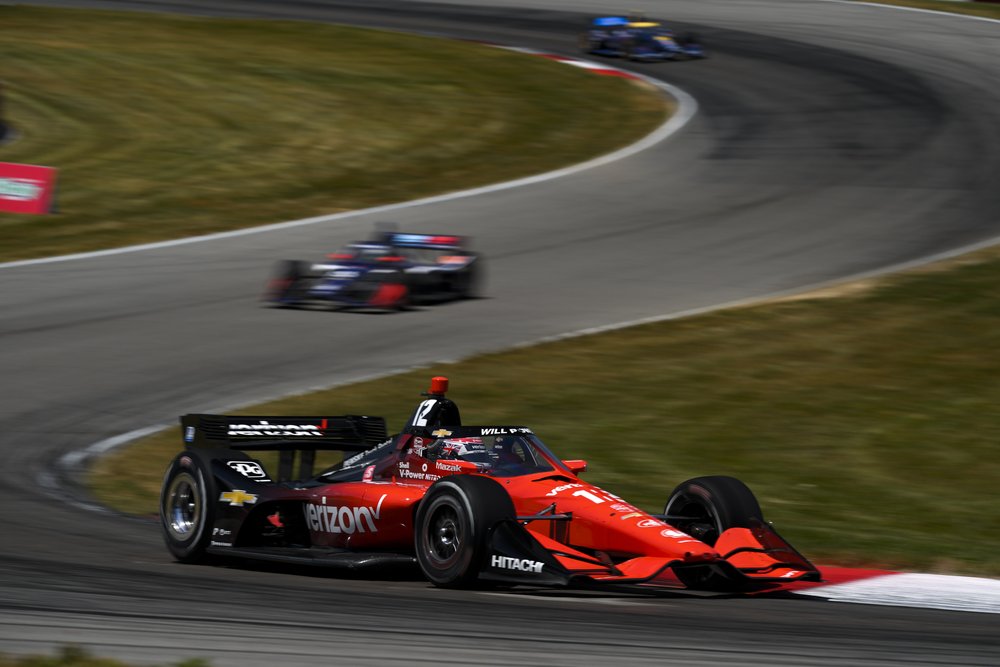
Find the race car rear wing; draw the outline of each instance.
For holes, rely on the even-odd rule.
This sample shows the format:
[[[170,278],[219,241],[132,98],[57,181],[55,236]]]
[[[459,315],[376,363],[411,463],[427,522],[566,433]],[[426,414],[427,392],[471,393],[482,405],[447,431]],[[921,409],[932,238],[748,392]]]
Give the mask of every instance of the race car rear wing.
[[[310,478],[315,460],[315,452],[319,450],[353,452],[366,450],[386,440],[388,435],[385,419],[381,417],[353,415],[324,417],[304,416],[234,416],[207,414],[186,414],[180,418],[185,443],[191,447],[225,447],[249,451],[257,450],[280,451],[278,480],[290,479],[296,451],[300,453],[300,479]]]

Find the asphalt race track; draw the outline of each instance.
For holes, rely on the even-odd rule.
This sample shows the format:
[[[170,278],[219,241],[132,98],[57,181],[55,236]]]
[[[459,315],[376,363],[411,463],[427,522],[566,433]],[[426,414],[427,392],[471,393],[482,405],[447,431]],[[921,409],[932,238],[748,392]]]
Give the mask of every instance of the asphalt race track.
[[[218,666],[347,664],[616,665],[648,664],[831,665],[1000,665],[1000,636],[995,615],[842,604],[799,598],[644,597],[543,591],[465,592],[433,589],[412,572],[367,579],[301,575],[270,568],[182,566],[170,560],[155,524],[83,509],[75,480],[50,473],[58,457],[119,433],[172,420],[183,412],[215,410],[289,392],[513,345],[557,334],[763,295],[884,267],[1000,236],[1000,25],[984,21],[811,0],[679,0],[643,8],[700,34],[713,56],[704,62],[632,66],[683,88],[698,100],[700,112],[677,136],[626,160],[538,185],[286,230],[104,257],[0,268],[1,447],[0,652],[40,652],[71,641],[108,656],[160,663],[201,656]],[[470,234],[491,263],[487,298],[388,316],[268,310],[256,301],[274,259],[303,257],[366,234],[379,219],[397,219],[405,229]],[[191,1],[62,3],[348,22],[499,41],[572,55],[584,14],[632,8],[632,1],[520,0],[532,9],[513,10],[516,0],[432,4],[402,1]]]

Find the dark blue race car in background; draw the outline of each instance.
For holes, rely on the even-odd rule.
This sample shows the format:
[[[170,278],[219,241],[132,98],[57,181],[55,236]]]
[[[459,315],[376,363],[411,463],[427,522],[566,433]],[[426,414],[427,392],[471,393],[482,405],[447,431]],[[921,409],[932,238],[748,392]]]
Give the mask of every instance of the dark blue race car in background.
[[[463,238],[458,236],[391,232],[376,234],[372,240],[352,243],[318,263],[290,260],[279,262],[264,298],[273,305],[288,307],[323,305],[339,308],[357,308],[387,310],[403,310],[414,304],[475,297],[480,284],[483,262],[478,254],[467,249]]]
[[[587,31],[580,36],[580,47],[586,53],[599,55],[621,57],[631,60],[642,61],[677,60],[704,58],[706,53],[695,35],[678,35],[660,23],[640,18],[619,16],[606,16],[593,19]]]

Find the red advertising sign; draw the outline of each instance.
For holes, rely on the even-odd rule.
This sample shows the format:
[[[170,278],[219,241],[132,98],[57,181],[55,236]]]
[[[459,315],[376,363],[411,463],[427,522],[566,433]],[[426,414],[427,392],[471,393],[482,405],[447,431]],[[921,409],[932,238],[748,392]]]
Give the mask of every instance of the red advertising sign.
[[[31,214],[45,214],[52,211],[56,181],[57,170],[50,167],[0,162],[0,211]]]

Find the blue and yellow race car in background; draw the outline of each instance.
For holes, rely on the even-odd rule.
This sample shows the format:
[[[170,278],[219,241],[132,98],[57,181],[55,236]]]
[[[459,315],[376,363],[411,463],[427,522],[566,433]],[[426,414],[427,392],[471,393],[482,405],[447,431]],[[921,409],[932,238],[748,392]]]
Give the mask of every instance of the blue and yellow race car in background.
[[[659,22],[650,21],[640,17],[606,16],[593,19],[587,31],[580,36],[580,48],[586,53],[598,55],[621,57],[631,60],[641,61],[679,60],[705,58],[705,52],[697,37],[691,34],[678,35]]]

